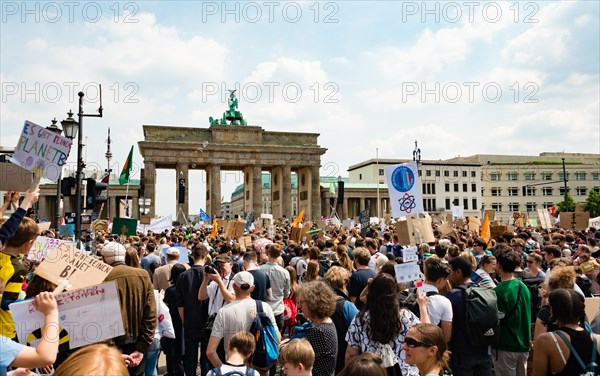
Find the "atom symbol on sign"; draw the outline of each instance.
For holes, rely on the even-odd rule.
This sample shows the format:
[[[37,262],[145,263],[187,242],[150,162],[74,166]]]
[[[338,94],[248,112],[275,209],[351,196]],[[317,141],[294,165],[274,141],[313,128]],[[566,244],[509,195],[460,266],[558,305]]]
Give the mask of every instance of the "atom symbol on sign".
[[[412,195],[408,195],[410,194],[406,193],[398,200],[400,207],[400,209],[405,212],[409,214],[413,211],[411,210],[416,207],[415,197]]]

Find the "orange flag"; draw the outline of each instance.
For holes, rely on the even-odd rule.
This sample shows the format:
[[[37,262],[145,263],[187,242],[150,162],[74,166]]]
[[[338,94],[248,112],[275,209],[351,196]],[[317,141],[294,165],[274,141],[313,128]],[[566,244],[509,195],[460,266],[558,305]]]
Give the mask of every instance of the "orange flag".
[[[487,241],[490,239],[490,223],[487,212],[486,214],[485,212],[484,222],[481,231],[480,236]]]
[[[292,227],[298,227],[303,218],[304,213],[304,209],[303,209],[298,216],[294,221]]]
[[[218,230],[218,223],[216,219],[213,221],[212,230],[209,238],[214,239],[216,237]]]

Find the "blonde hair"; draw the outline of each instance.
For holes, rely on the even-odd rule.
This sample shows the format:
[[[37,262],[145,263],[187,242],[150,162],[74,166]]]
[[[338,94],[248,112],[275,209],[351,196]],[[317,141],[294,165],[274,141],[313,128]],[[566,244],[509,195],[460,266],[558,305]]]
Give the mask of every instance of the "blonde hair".
[[[128,376],[129,373],[124,361],[121,356],[121,352],[117,348],[108,346],[104,344],[97,344],[84,347],[80,349],[68,357],[64,363],[60,365],[54,374],[56,376],[88,375],[119,376]]]
[[[342,290],[348,282],[351,275],[349,271],[343,267],[337,266],[333,266],[329,269],[328,269],[324,276],[325,281],[329,283],[333,287]]]
[[[459,256],[463,256],[467,258],[471,264],[473,268],[473,270],[476,270],[477,268],[477,261],[475,257],[472,253],[468,251],[463,251],[465,252],[461,252]]]
[[[306,339],[293,339],[281,348],[278,357],[278,361],[282,366],[288,363],[294,366],[298,366],[300,364],[304,365],[306,370],[311,370],[314,364],[315,354],[311,345]]]

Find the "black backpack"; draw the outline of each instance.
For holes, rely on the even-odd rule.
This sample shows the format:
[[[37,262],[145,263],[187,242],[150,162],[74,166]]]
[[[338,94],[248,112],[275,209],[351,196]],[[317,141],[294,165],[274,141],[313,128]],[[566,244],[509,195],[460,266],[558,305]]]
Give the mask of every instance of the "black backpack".
[[[401,307],[409,309],[412,312],[418,317],[420,318],[420,311],[418,303],[417,298],[416,288],[412,288],[407,291],[402,291],[397,294],[398,299]],[[427,298],[428,297],[439,294],[434,291],[430,291],[426,293]]]
[[[531,297],[531,323],[534,323],[536,321],[537,315],[541,307],[541,303],[542,297],[539,293],[539,289],[540,285],[544,282],[544,278],[527,278],[522,280],[522,281],[527,287],[530,293]]]
[[[344,357],[347,346],[347,342],[345,340],[345,335],[348,329],[344,315],[344,307],[346,300],[343,296],[337,296],[336,305],[336,309],[332,315],[331,314],[331,318],[336,328],[336,331],[338,335],[338,354],[336,362],[336,373],[340,372],[344,367],[345,362]]]
[[[583,293],[585,297],[592,297],[592,283],[590,280],[587,276],[582,274],[583,275],[577,275],[576,280],[576,284],[579,286]]]
[[[462,285],[458,287],[465,291],[466,319],[467,334],[468,342],[473,346],[487,346],[496,344],[498,340],[500,327],[500,319],[497,302],[497,297],[495,291],[491,289],[473,286],[468,286]]]

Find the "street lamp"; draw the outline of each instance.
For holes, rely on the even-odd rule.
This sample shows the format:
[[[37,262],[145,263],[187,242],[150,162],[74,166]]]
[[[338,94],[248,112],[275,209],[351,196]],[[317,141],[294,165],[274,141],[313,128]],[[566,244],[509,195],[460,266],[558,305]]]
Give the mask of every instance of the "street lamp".
[[[78,122],[73,119],[73,114],[71,110],[68,113],[68,118],[62,121],[61,122],[62,127],[65,134],[65,137],[71,140],[73,140],[77,135],[79,125]]]
[[[107,213],[106,218],[107,216],[107,221],[110,221],[110,198],[109,194],[110,180],[110,175],[112,170],[110,168],[110,162],[112,158],[113,155],[110,149],[111,142],[110,133],[110,126],[108,129],[107,150],[105,154],[105,157],[107,161],[107,170],[106,170],[108,178],[107,181]]]
[[[62,201],[61,198],[61,188],[62,170],[62,166],[60,171],[59,171],[57,183],[56,211],[56,229],[58,229],[60,222]],[[55,117],[51,122],[52,124],[46,127],[46,129],[58,135],[61,135],[62,131],[57,125],[57,121]]]

